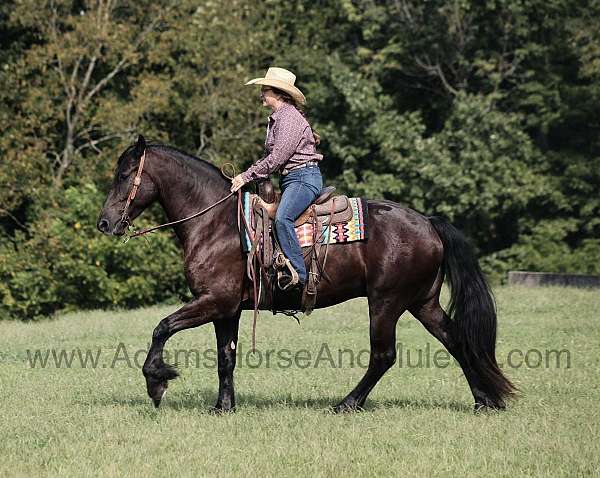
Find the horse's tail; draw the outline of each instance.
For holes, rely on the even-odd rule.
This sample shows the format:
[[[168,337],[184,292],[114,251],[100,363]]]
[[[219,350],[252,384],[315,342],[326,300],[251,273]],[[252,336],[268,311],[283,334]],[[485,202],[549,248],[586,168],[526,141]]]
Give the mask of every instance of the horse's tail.
[[[497,408],[504,408],[506,399],[514,395],[516,388],[506,377],[498,366],[495,354],[497,322],[495,303],[491,290],[480,267],[472,246],[466,237],[457,229],[441,217],[430,217],[429,219],[442,241],[444,249],[443,267],[449,281],[451,292],[448,314],[453,321],[455,338],[461,354],[466,363],[461,365],[470,368],[477,382],[471,384],[483,394],[481,398],[485,403],[480,404]]]

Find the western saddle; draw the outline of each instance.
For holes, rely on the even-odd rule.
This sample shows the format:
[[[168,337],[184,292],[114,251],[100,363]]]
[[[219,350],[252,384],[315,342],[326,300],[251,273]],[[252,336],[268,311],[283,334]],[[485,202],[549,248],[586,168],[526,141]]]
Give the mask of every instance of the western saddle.
[[[320,194],[296,220],[294,225],[297,227],[309,222],[315,215],[324,220],[323,225],[331,223],[332,224],[348,221],[352,218],[352,210],[347,196],[343,195],[332,196],[336,188],[333,186],[327,186],[322,189]],[[266,209],[270,219],[274,220],[280,200],[280,195],[275,193],[275,201],[269,202],[261,192],[259,186],[259,199],[260,205]],[[273,197],[269,195],[268,198]],[[333,214],[331,218],[329,216]]]
[[[305,263],[308,259],[307,280],[300,305],[280,307],[277,298],[282,292],[278,291],[278,280],[286,268],[292,273],[292,283],[297,282],[297,273],[283,254],[274,234],[272,222],[275,218],[281,195],[276,192],[269,178],[258,183],[258,194],[250,194],[250,202],[255,226],[251,238],[251,248],[248,254],[247,267],[249,277],[257,277],[261,284],[257,307],[269,308],[275,313],[279,311],[286,313],[301,310],[307,315],[311,313],[316,303],[317,287],[323,275],[327,278],[325,270],[329,240],[323,241],[323,226],[351,220],[353,213],[349,198],[344,195],[332,196],[335,190],[333,186],[324,187],[319,195],[313,202],[295,221],[295,227],[311,222],[313,226],[313,238],[311,247],[303,248]],[[257,268],[260,270],[259,274],[254,274]]]

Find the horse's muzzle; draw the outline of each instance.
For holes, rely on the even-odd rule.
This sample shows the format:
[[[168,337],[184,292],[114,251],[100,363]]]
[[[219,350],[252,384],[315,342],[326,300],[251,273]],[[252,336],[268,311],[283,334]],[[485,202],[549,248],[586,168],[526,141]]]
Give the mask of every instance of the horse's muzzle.
[[[105,235],[109,235],[122,236],[125,232],[127,225],[119,221],[113,226],[111,224],[109,220],[105,218],[101,217],[97,223],[97,229]]]

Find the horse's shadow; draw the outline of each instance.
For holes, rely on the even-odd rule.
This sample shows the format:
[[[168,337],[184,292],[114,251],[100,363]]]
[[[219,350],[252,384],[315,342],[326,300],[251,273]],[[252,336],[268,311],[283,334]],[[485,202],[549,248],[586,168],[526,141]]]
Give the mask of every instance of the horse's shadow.
[[[236,400],[237,409],[256,409],[260,410],[277,409],[311,409],[316,411],[331,412],[333,406],[339,402],[342,398],[330,397],[311,398],[295,397],[283,395],[265,395],[258,393],[236,393]],[[473,408],[464,403],[453,401],[429,400],[405,398],[379,400],[375,399],[368,399],[363,411],[372,412],[382,409],[443,409],[456,412],[467,413],[472,413]],[[195,393],[168,394],[159,407],[177,411],[191,410],[209,413],[216,400],[216,393],[208,390],[201,390]],[[143,410],[144,415],[155,408],[147,396],[137,396],[129,398],[115,395],[95,398],[91,401],[93,405],[130,407]]]

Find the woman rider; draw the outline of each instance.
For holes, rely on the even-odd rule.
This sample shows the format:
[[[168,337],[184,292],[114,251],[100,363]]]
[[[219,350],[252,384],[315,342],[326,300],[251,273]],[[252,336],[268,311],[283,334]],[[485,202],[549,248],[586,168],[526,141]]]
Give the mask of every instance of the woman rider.
[[[231,191],[235,191],[251,181],[267,178],[274,172],[281,172],[280,187],[282,194],[275,218],[275,229],[282,251],[298,274],[299,283],[290,285],[291,277],[287,277],[287,284],[283,284],[284,289],[289,285],[296,289],[295,292],[302,291],[307,279],[307,273],[300,245],[294,229],[294,222],[307,207],[314,201],[321,191],[323,183],[318,163],[324,157],[315,150],[320,138],[314,133],[300,108],[305,104],[305,98],[302,92],[294,85],[296,77],[292,72],[282,68],[270,67],[264,78],[257,78],[245,83],[262,85],[260,97],[263,105],[269,107],[273,111],[268,120],[266,140],[266,155],[244,172],[233,178]]]

